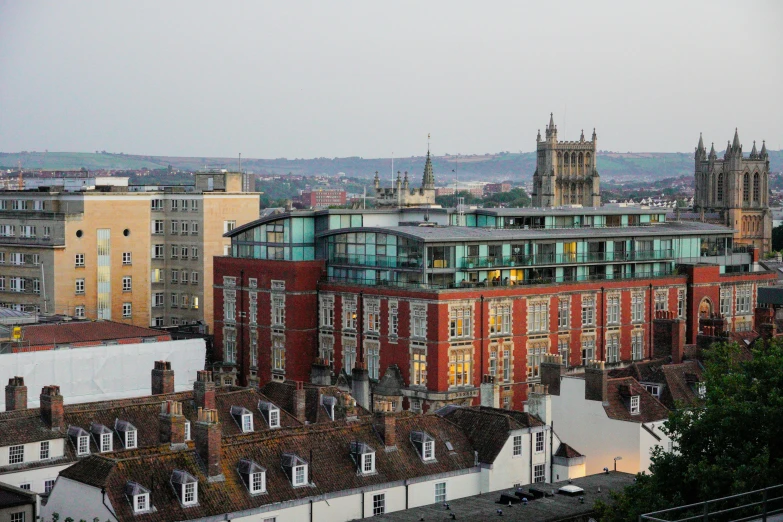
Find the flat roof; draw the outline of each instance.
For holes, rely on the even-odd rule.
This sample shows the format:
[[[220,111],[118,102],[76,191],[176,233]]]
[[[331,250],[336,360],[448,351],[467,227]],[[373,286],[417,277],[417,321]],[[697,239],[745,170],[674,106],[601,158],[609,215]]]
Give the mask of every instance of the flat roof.
[[[489,215],[495,215],[505,217],[549,215],[561,216],[586,215],[642,215],[665,214],[668,210],[660,208],[658,209],[645,206],[629,206],[625,207],[619,206],[585,207],[578,207],[564,206],[562,207],[551,207],[547,208],[537,207],[511,208],[480,208],[473,210],[476,214]]]
[[[492,519],[498,519],[497,510],[502,510],[503,516],[501,520],[542,522],[554,520],[572,519],[592,513],[595,501],[599,499],[609,502],[609,491],[616,491],[633,483],[634,475],[620,472],[608,472],[572,480],[572,484],[584,489],[584,504],[580,503],[579,496],[570,496],[557,494],[557,490],[570,482],[544,483],[524,485],[522,489],[525,493],[532,487],[547,492],[556,492],[553,496],[529,501],[526,506],[519,502],[510,506],[497,503],[503,493],[514,496],[514,490],[510,489],[447,501],[448,510],[440,503],[395,512],[372,518],[379,521],[434,521],[447,520],[453,512],[457,521],[483,522]]]
[[[342,233],[363,232],[390,233],[419,240],[423,242],[472,241],[478,240],[491,241],[537,240],[548,239],[584,239],[587,235],[591,238],[609,238],[622,236],[651,237],[701,234],[706,235],[733,235],[733,230],[719,225],[697,222],[669,222],[646,226],[579,228],[513,229],[499,229],[487,227],[427,226],[360,227],[330,230],[317,234],[318,238]]]

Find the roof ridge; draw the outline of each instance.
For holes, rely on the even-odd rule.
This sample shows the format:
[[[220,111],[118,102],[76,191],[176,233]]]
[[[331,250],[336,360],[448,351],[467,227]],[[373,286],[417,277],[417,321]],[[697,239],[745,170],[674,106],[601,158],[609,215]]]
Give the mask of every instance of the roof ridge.
[[[192,394],[192,390],[184,390],[186,391],[175,392],[167,394],[151,395],[146,395],[138,397],[130,397],[83,403],[77,403],[64,406],[66,413],[76,412],[83,413],[108,409],[116,403],[124,401],[133,401],[126,406],[135,406],[153,404],[159,404],[178,396]],[[98,408],[99,403],[105,406],[102,408]]]

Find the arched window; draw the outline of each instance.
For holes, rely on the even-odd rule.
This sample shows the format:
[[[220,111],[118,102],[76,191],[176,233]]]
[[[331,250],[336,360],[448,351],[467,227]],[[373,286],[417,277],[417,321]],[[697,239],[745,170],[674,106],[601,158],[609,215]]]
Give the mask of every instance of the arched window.
[[[743,200],[744,202],[748,202],[750,197],[750,177],[748,173],[745,173],[743,177]]]
[[[570,155],[567,153],[565,153],[564,158],[564,162],[563,164],[567,166],[570,162]]]
[[[718,176],[717,181],[716,196],[716,200],[719,201],[723,201],[723,191],[724,193],[723,186],[723,173],[719,173]]]
[[[572,165],[576,166],[577,164],[577,156],[575,152],[573,152],[572,155],[571,159]]]
[[[590,166],[590,153],[586,153],[585,158],[585,166],[589,168]]]
[[[753,186],[753,201],[758,202],[760,201],[760,178],[759,173],[755,173],[754,175]]]

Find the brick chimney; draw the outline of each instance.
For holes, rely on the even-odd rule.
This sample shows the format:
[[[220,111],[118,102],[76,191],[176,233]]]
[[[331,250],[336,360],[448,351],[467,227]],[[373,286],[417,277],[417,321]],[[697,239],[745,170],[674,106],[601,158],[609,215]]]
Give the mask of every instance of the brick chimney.
[[[311,365],[311,383],[316,385],[329,386],[332,384],[331,377],[331,369],[326,361],[318,357]]]
[[[25,386],[23,377],[17,376],[9,379],[8,384],[5,389],[5,407],[6,411],[22,410],[27,409],[27,387]]]
[[[174,372],[171,368],[171,363],[168,361],[155,361],[153,370],[151,372],[151,391],[152,395],[169,394],[174,392]]]
[[[194,383],[194,397],[197,407],[207,410],[214,410],[216,407],[215,392],[215,384],[213,380],[213,375],[211,371],[202,370],[197,372],[197,379]]]
[[[567,368],[563,365],[562,356],[553,354],[545,354],[540,364],[540,374],[541,384],[548,387],[549,394],[559,396],[560,392],[561,377],[565,372]]]
[[[369,387],[369,376],[368,371],[364,362],[357,361],[352,371],[352,394],[358,405],[366,409],[369,409],[370,392]]]
[[[306,424],[306,390],[304,389],[303,382],[297,380],[293,398],[294,415],[302,424]]]
[[[160,443],[169,443],[173,447],[179,446],[182,447],[185,445],[185,429],[186,419],[182,412],[182,403],[177,401],[168,400],[161,403],[161,411],[159,415],[159,439]]]
[[[386,448],[396,447],[396,418],[392,408],[392,404],[388,402],[384,402],[374,414],[373,423],[376,430],[385,444]]]
[[[55,430],[62,430],[65,428],[64,417],[64,410],[63,397],[60,393],[60,388],[56,384],[43,387],[40,397],[40,414],[43,421],[47,428]]]
[[[682,362],[684,353],[686,336],[686,326],[685,321],[675,316],[673,312],[665,311],[657,311],[652,325],[653,329],[653,358],[662,358],[671,356],[673,364],[678,364]]]
[[[608,375],[604,367],[604,361],[589,361],[585,369],[585,399],[588,400],[600,401],[605,404],[608,403]]]
[[[215,482],[225,480],[222,473],[221,462],[222,453],[221,440],[221,427],[218,418],[217,410],[198,408],[198,419],[195,425],[194,435],[196,451],[206,467],[208,482]]]

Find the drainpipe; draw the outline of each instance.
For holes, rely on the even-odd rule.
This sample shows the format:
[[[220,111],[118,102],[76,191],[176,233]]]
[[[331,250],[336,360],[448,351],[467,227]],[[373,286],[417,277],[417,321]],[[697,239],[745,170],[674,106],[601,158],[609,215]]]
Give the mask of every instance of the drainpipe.
[[[244,323],[243,319],[244,309],[244,270],[240,270],[240,280],[237,290],[239,294],[239,309],[237,312],[237,319],[239,322],[238,350],[240,354],[242,354],[238,365],[240,370],[239,375],[240,383],[244,386],[248,386],[248,379],[246,374],[249,364],[246,366],[245,361],[246,357],[249,363],[249,354],[246,349],[246,344],[244,341]]]
[[[605,304],[605,290],[603,286],[601,288],[601,307],[600,311],[601,325],[600,329],[601,345],[600,349],[603,355],[603,360],[606,360],[605,334],[606,333],[605,314],[604,310]]]
[[[654,301],[653,290],[653,286],[651,283],[649,286],[649,307],[650,319],[648,325],[648,336],[649,340],[648,345],[648,358],[651,359],[652,357],[653,329]]]
[[[480,297],[480,317],[481,321],[480,326],[480,370],[481,368],[480,380],[483,379],[484,371],[484,353],[485,349],[484,342],[484,298],[483,293]]]
[[[549,482],[551,483],[555,480],[553,476],[553,466],[554,464],[553,459],[554,453],[553,448],[554,430],[553,426],[554,424],[553,419],[550,419],[550,478]]]

